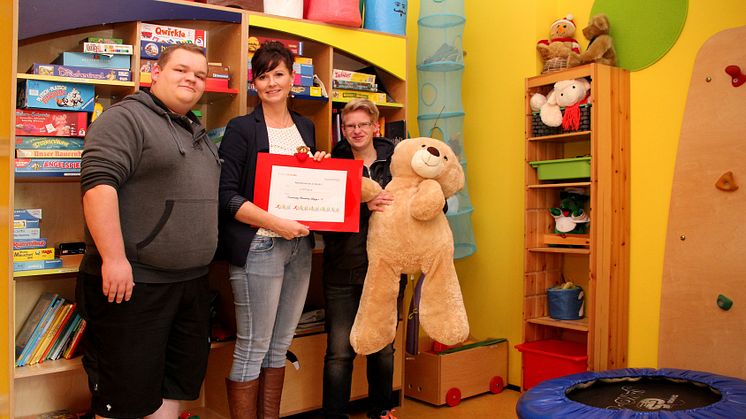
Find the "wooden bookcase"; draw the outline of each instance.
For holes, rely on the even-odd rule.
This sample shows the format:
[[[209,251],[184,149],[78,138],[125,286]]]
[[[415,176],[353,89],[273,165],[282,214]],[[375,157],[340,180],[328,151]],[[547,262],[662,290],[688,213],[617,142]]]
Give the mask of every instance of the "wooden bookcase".
[[[524,343],[545,339],[558,339],[583,343],[587,346],[588,368],[592,371],[626,367],[629,253],[629,75],[627,71],[614,67],[592,64],[529,78],[525,81],[525,159],[525,237],[523,327]],[[537,137],[533,137],[531,109],[528,102],[534,93],[547,94],[558,80],[585,78],[591,82],[591,119],[590,130]],[[577,246],[551,245],[566,240],[558,236],[551,237],[555,222],[547,209],[558,206],[560,191],[568,187],[582,188],[591,197],[586,209],[590,217],[589,237]],[[554,320],[548,316],[546,289],[561,283],[563,279],[581,285],[585,293],[585,318],[574,321]],[[590,178],[564,181],[542,181],[529,162],[574,157],[578,155],[591,155]]]
[[[333,67],[351,70],[374,66],[380,76],[379,84],[383,84],[397,103],[381,105],[381,112],[389,120],[405,119],[406,97],[406,38],[400,36],[213,6],[172,0],[174,4],[191,8],[194,19],[171,20],[149,19],[146,10],[140,20],[76,28],[18,41],[15,79],[41,78],[51,80],[94,84],[100,100],[105,107],[148,85],[140,82],[139,29],[142,22],[208,30],[208,61],[230,65],[232,76],[229,92],[206,92],[198,106],[208,130],[226,125],[230,119],[250,111],[254,104],[248,92],[248,34],[302,40],[304,44],[304,56],[312,57],[315,71],[331,96],[331,75]],[[85,410],[89,405],[87,382],[79,357],[71,360],[49,361],[37,365],[11,369],[9,400],[11,416],[27,416],[58,409]],[[83,221],[78,178],[14,178],[12,163],[7,174],[14,186],[5,203],[8,208],[43,208],[42,232],[52,247],[63,242],[83,241]],[[104,82],[25,74],[33,63],[51,63],[61,52],[74,50],[82,39],[89,36],[118,37],[135,46],[131,64],[132,82]],[[291,349],[299,358],[301,369],[288,368],[281,409],[283,416],[321,408],[322,375],[326,336],[322,331],[295,337]],[[43,291],[54,291],[73,301],[79,257],[68,257],[61,269],[12,274],[12,264],[8,268],[11,293],[7,306],[13,315],[7,331],[11,348],[15,336]],[[228,417],[224,380],[230,367],[234,345],[230,343],[215,343],[211,352],[208,372],[200,399],[187,403],[187,407],[202,417]],[[315,122],[318,149],[331,150],[332,108],[344,106],[329,99],[308,99],[294,98],[292,108]],[[211,285],[220,292],[219,319],[229,327],[235,326],[231,292],[225,263],[215,263],[211,271]],[[312,281],[307,302],[308,309],[323,307],[321,276],[322,249],[314,249]],[[363,356],[358,358],[353,379],[352,399],[365,398],[367,389]],[[402,326],[397,336],[394,387],[401,391],[403,374]],[[241,23],[233,23],[199,19],[200,13],[218,10],[239,14]],[[60,11],[59,19],[72,11]]]

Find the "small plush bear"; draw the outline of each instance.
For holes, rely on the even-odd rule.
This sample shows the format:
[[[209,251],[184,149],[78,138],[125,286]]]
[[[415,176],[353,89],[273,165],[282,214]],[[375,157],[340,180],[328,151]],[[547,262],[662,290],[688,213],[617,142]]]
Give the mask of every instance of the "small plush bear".
[[[446,200],[463,188],[465,180],[463,170],[457,156],[444,141],[424,137],[403,140],[396,146],[391,162],[392,179],[384,189],[393,196],[393,202],[382,211],[373,213],[370,219],[367,246],[369,265],[358,310],[350,336],[350,343],[358,354],[375,353],[394,340],[397,324],[397,301],[400,274],[424,274],[419,305],[419,318],[424,331],[436,341],[450,345],[464,341],[468,337],[469,325],[453,260],[454,244],[452,233],[443,210]],[[378,194],[382,188],[375,182],[363,177],[362,200],[366,202]]]
[[[568,58],[568,67],[576,66],[593,62],[612,66],[616,65],[616,54],[611,36],[609,34],[610,30],[608,17],[603,14],[599,14],[592,17],[588,26],[583,29],[583,36],[590,41],[587,49],[583,53],[571,52]]]

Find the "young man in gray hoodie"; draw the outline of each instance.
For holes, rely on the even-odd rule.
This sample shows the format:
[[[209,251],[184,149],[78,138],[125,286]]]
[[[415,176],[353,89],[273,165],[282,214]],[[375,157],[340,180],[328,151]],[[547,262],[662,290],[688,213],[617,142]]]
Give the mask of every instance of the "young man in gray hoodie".
[[[203,95],[207,73],[207,61],[202,49],[192,45],[179,45],[164,52],[152,73],[152,86],[149,93],[141,91],[128,96],[104,112],[90,127],[82,156],[81,186],[86,227],[86,253],[81,264],[76,291],[77,306],[87,323],[83,361],[92,395],[92,410],[97,416],[122,418],[151,417],[176,418],[180,411],[180,401],[197,399],[206,368],[209,345],[209,310],[207,272],[217,246],[217,205],[220,164],[215,147],[208,139],[204,128],[191,110]]]

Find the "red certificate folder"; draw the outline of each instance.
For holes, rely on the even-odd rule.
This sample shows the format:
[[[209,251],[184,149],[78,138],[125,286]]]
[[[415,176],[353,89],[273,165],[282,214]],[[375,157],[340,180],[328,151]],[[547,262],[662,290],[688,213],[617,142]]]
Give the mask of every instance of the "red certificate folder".
[[[295,220],[309,226],[310,230],[345,232],[359,232],[362,168],[363,164],[362,160],[340,159],[325,159],[319,162],[309,157],[301,161],[298,157],[291,155],[283,155],[264,153],[258,153],[257,160],[256,177],[253,203],[261,208],[272,212],[268,207],[273,166],[285,166],[316,170],[334,170],[347,172],[345,189],[344,220],[340,222],[312,221],[299,219]]]

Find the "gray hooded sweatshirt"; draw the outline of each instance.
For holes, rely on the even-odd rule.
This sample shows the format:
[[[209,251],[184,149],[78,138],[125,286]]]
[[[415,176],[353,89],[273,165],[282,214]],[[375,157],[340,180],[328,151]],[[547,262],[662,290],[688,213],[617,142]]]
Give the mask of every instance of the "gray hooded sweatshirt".
[[[216,148],[208,139],[203,127],[191,112],[186,116],[173,113],[147,92],[138,92],[127,97],[104,112],[90,127],[85,141],[81,170],[81,187],[82,193],[98,185],[110,185],[118,191],[120,221],[126,255],[132,266],[135,282],[156,283],[170,283],[194,279],[206,274],[217,245],[218,189],[220,166]],[[100,276],[101,258],[86,227],[86,254],[81,265],[81,271]]]

